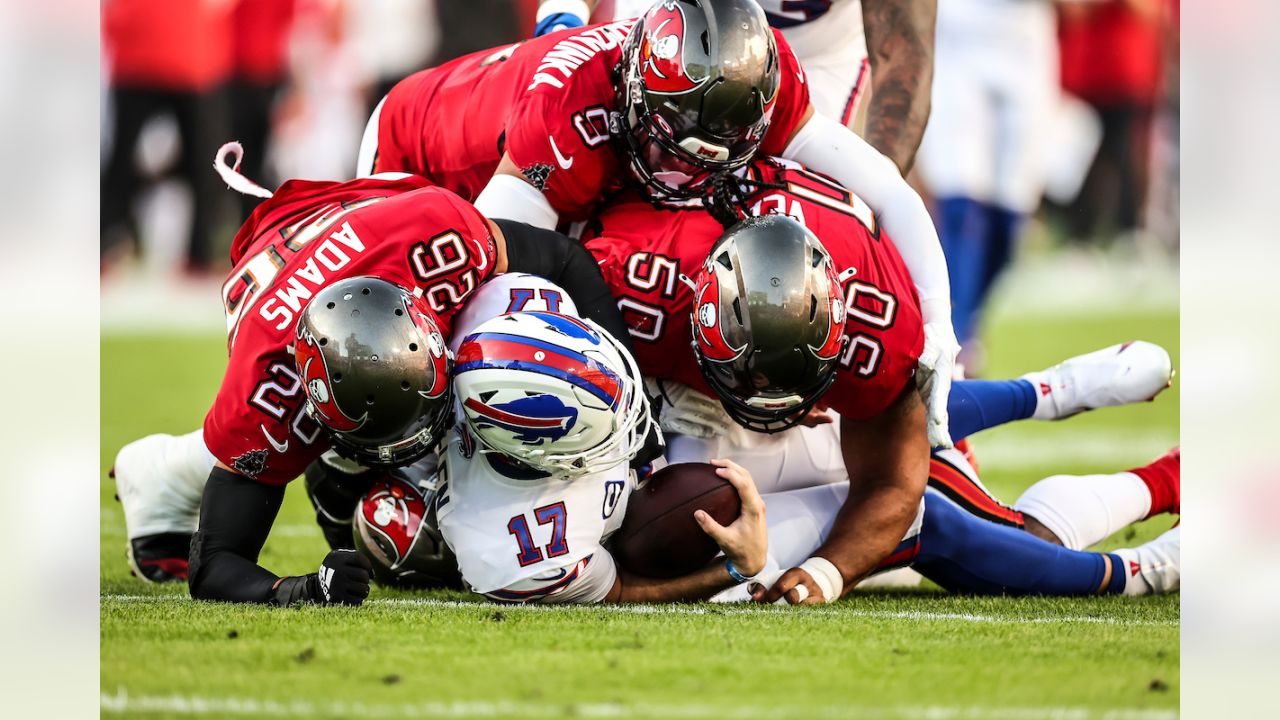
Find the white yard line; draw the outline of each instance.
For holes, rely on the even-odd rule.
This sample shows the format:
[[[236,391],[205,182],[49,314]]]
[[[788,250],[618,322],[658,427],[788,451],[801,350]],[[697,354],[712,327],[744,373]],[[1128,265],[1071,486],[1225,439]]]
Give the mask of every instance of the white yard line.
[[[911,705],[893,707],[853,706],[846,704],[769,707],[760,705],[731,705],[687,703],[557,703],[509,701],[471,701],[407,703],[401,704],[358,701],[275,700],[240,697],[214,697],[179,695],[135,695],[121,689],[112,694],[100,694],[100,706],[103,713],[154,712],[193,715],[276,717],[293,716],[474,718],[543,716],[599,718],[653,717],[672,718],[732,718],[771,720],[790,717],[852,718],[877,718],[900,720],[1170,720],[1178,717],[1177,711],[1139,708],[1114,708],[1103,711],[1071,706],[1026,707]]]
[[[614,613],[644,615],[699,615],[798,617],[807,617],[815,615],[849,618],[919,621],[931,622],[942,621],[1022,625],[1057,624],[1088,624],[1130,627],[1179,627],[1179,621],[1141,620],[1107,617],[1079,616],[1007,617],[967,613],[953,613],[914,611],[869,610],[846,607],[807,607],[795,615],[788,615],[786,610],[769,606],[737,605],[698,606],[670,605],[602,605],[586,606],[504,605],[425,598],[374,598],[365,604],[376,607],[416,607],[442,609],[497,609],[503,612],[562,612],[566,611]],[[101,596],[101,601],[124,603],[183,603],[189,601],[183,596],[109,594]]]

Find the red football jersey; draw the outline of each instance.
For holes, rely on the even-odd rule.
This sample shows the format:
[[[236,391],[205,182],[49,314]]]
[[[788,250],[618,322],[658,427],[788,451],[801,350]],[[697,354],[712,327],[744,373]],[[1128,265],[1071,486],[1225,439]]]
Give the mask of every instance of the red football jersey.
[[[375,170],[409,172],[422,175],[472,201],[490,181],[504,152],[545,195],[563,221],[585,220],[607,195],[623,187],[623,168],[609,134],[609,114],[617,108],[613,73],[620,60],[622,46],[634,19],[557,32],[522,43],[472,54],[415,74],[398,83],[387,96],[380,114]],[[781,154],[809,105],[809,93],[801,67],[782,35],[774,30],[780,58],[780,83],[761,153]]]
[[[206,444],[220,461],[244,475],[275,485],[291,481],[330,445],[318,426],[302,411],[305,397],[291,351],[298,316],[314,293],[340,279],[369,275],[421,292],[435,312],[442,332],[448,333],[452,318],[468,296],[493,273],[497,249],[486,220],[470,205],[449,191],[429,186],[422,178],[406,176],[397,179],[369,178],[345,182],[288,181],[256,209],[234,239],[231,258],[235,266],[222,290],[228,326],[229,363],[220,389],[203,427]]]
[[[923,326],[916,289],[898,251],[864,202],[831,180],[785,160],[760,159],[751,166],[751,178],[787,189],[760,188],[751,198],[752,214],[786,213],[800,221],[818,237],[831,254],[837,273],[842,275],[847,310],[846,333],[851,339],[841,359],[837,379],[822,402],[851,420],[873,417],[889,406],[912,378],[923,343]],[[619,197],[604,209],[587,245],[597,259],[629,325],[643,374],[679,381],[711,394],[694,361],[690,320],[692,291],[679,275],[694,276],[724,228],[700,207],[660,209],[629,193]]]

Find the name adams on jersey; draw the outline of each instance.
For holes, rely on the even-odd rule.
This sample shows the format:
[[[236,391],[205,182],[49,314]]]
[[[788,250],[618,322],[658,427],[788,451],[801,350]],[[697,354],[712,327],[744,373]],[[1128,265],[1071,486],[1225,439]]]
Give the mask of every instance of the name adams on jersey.
[[[303,410],[305,395],[290,349],[299,312],[316,292],[339,279],[371,275],[421,292],[436,314],[441,330],[448,334],[452,317],[478,285],[493,274],[497,250],[486,220],[470,205],[449,191],[428,186],[421,177],[374,177],[346,182],[289,181],[256,209],[234,239],[231,256],[235,266],[222,290],[228,329],[229,360],[222,384],[204,425],[205,443],[218,460],[240,473],[270,484],[286,484],[330,446],[320,429]],[[420,349],[424,352],[444,352],[444,346]]]

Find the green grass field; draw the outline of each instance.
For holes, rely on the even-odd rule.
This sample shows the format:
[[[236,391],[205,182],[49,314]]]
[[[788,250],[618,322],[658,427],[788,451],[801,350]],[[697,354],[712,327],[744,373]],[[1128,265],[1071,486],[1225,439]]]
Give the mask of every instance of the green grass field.
[[[102,344],[101,619],[101,706],[104,713],[134,716],[486,717],[821,718],[1175,718],[1179,694],[1179,598],[1012,599],[947,596],[933,589],[856,595],[837,604],[816,608],[692,605],[637,608],[514,608],[480,604],[459,593],[409,594],[376,590],[364,608],[267,609],[191,602],[182,587],[151,587],[129,576],[124,560],[124,521],[106,472],[119,446],[146,433],[188,431],[198,426],[219,381],[225,357],[223,338],[104,337]],[[1052,473],[1113,472],[1146,462],[1178,441],[1178,380],[1153,404],[1101,411],[1055,424],[1025,422],[979,435],[974,442],[987,486],[1010,503],[1029,484]],[[1169,347],[1177,367],[1177,314],[1158,310],[1106,316],[998,314],[990,331],[993,378],[1046,366],[1068,356],[1137,337]],[[281,575],[312,572],[326,550],[301,487],[293,486],[261,562]],[[1153,537],[1171,524],[1166,516],[1110,539],[1105,547],[1129,546]]]

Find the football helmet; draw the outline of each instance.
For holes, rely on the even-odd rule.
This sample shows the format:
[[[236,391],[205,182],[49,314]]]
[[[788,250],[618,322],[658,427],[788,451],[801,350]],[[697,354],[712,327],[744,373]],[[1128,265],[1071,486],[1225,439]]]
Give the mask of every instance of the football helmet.
[[[352,531],[355,548],[373,564],[375,578],[380,584],[419,588],[461,588],[461,579],[456,558],[445,542],[438,528],[435,505],[437,489],[430,483],[415,483],[397,473],[384,473],[359,500],[352,525]]]
[[[661,0],[636,21],[624,44],[618,71],[617,131],[631,172],[650,195],[660,199],[684,199],[698,196],[699,188],[712,174],[742,167],[752,158],[764,138],[780,82],[779,51],[763,10],[752,0]]]
[[[439,443],[453,418],[449,378],[452,361],[434,314],[423,300],[402,287],[374,277],[356,277],[339,281],[317,292],[298,319],[292,352],[307,395],[306,413],[329,432],[337,452],[366,466],[395,466],[407,464],[427,454]]]
[[[840,355],[848,342],[844,332],[845,310],[841,289],[829,254],[817,238],[794,219],[780,214],[746,219],[726,231],[716,243],[696,276],[692,315],[693,347],[699,369],[731,417],[748,429],[770,434],[796,425],[833,383]]]
[[[628,462],[642,449],[652,421],[636,362],[625,348],[594,322],[552,312],[515,312],[487,320],[466,337],[459,348],[454,384],[468,431],[480,441],[481,451],[497,453],[535,470],[570,479]]]

